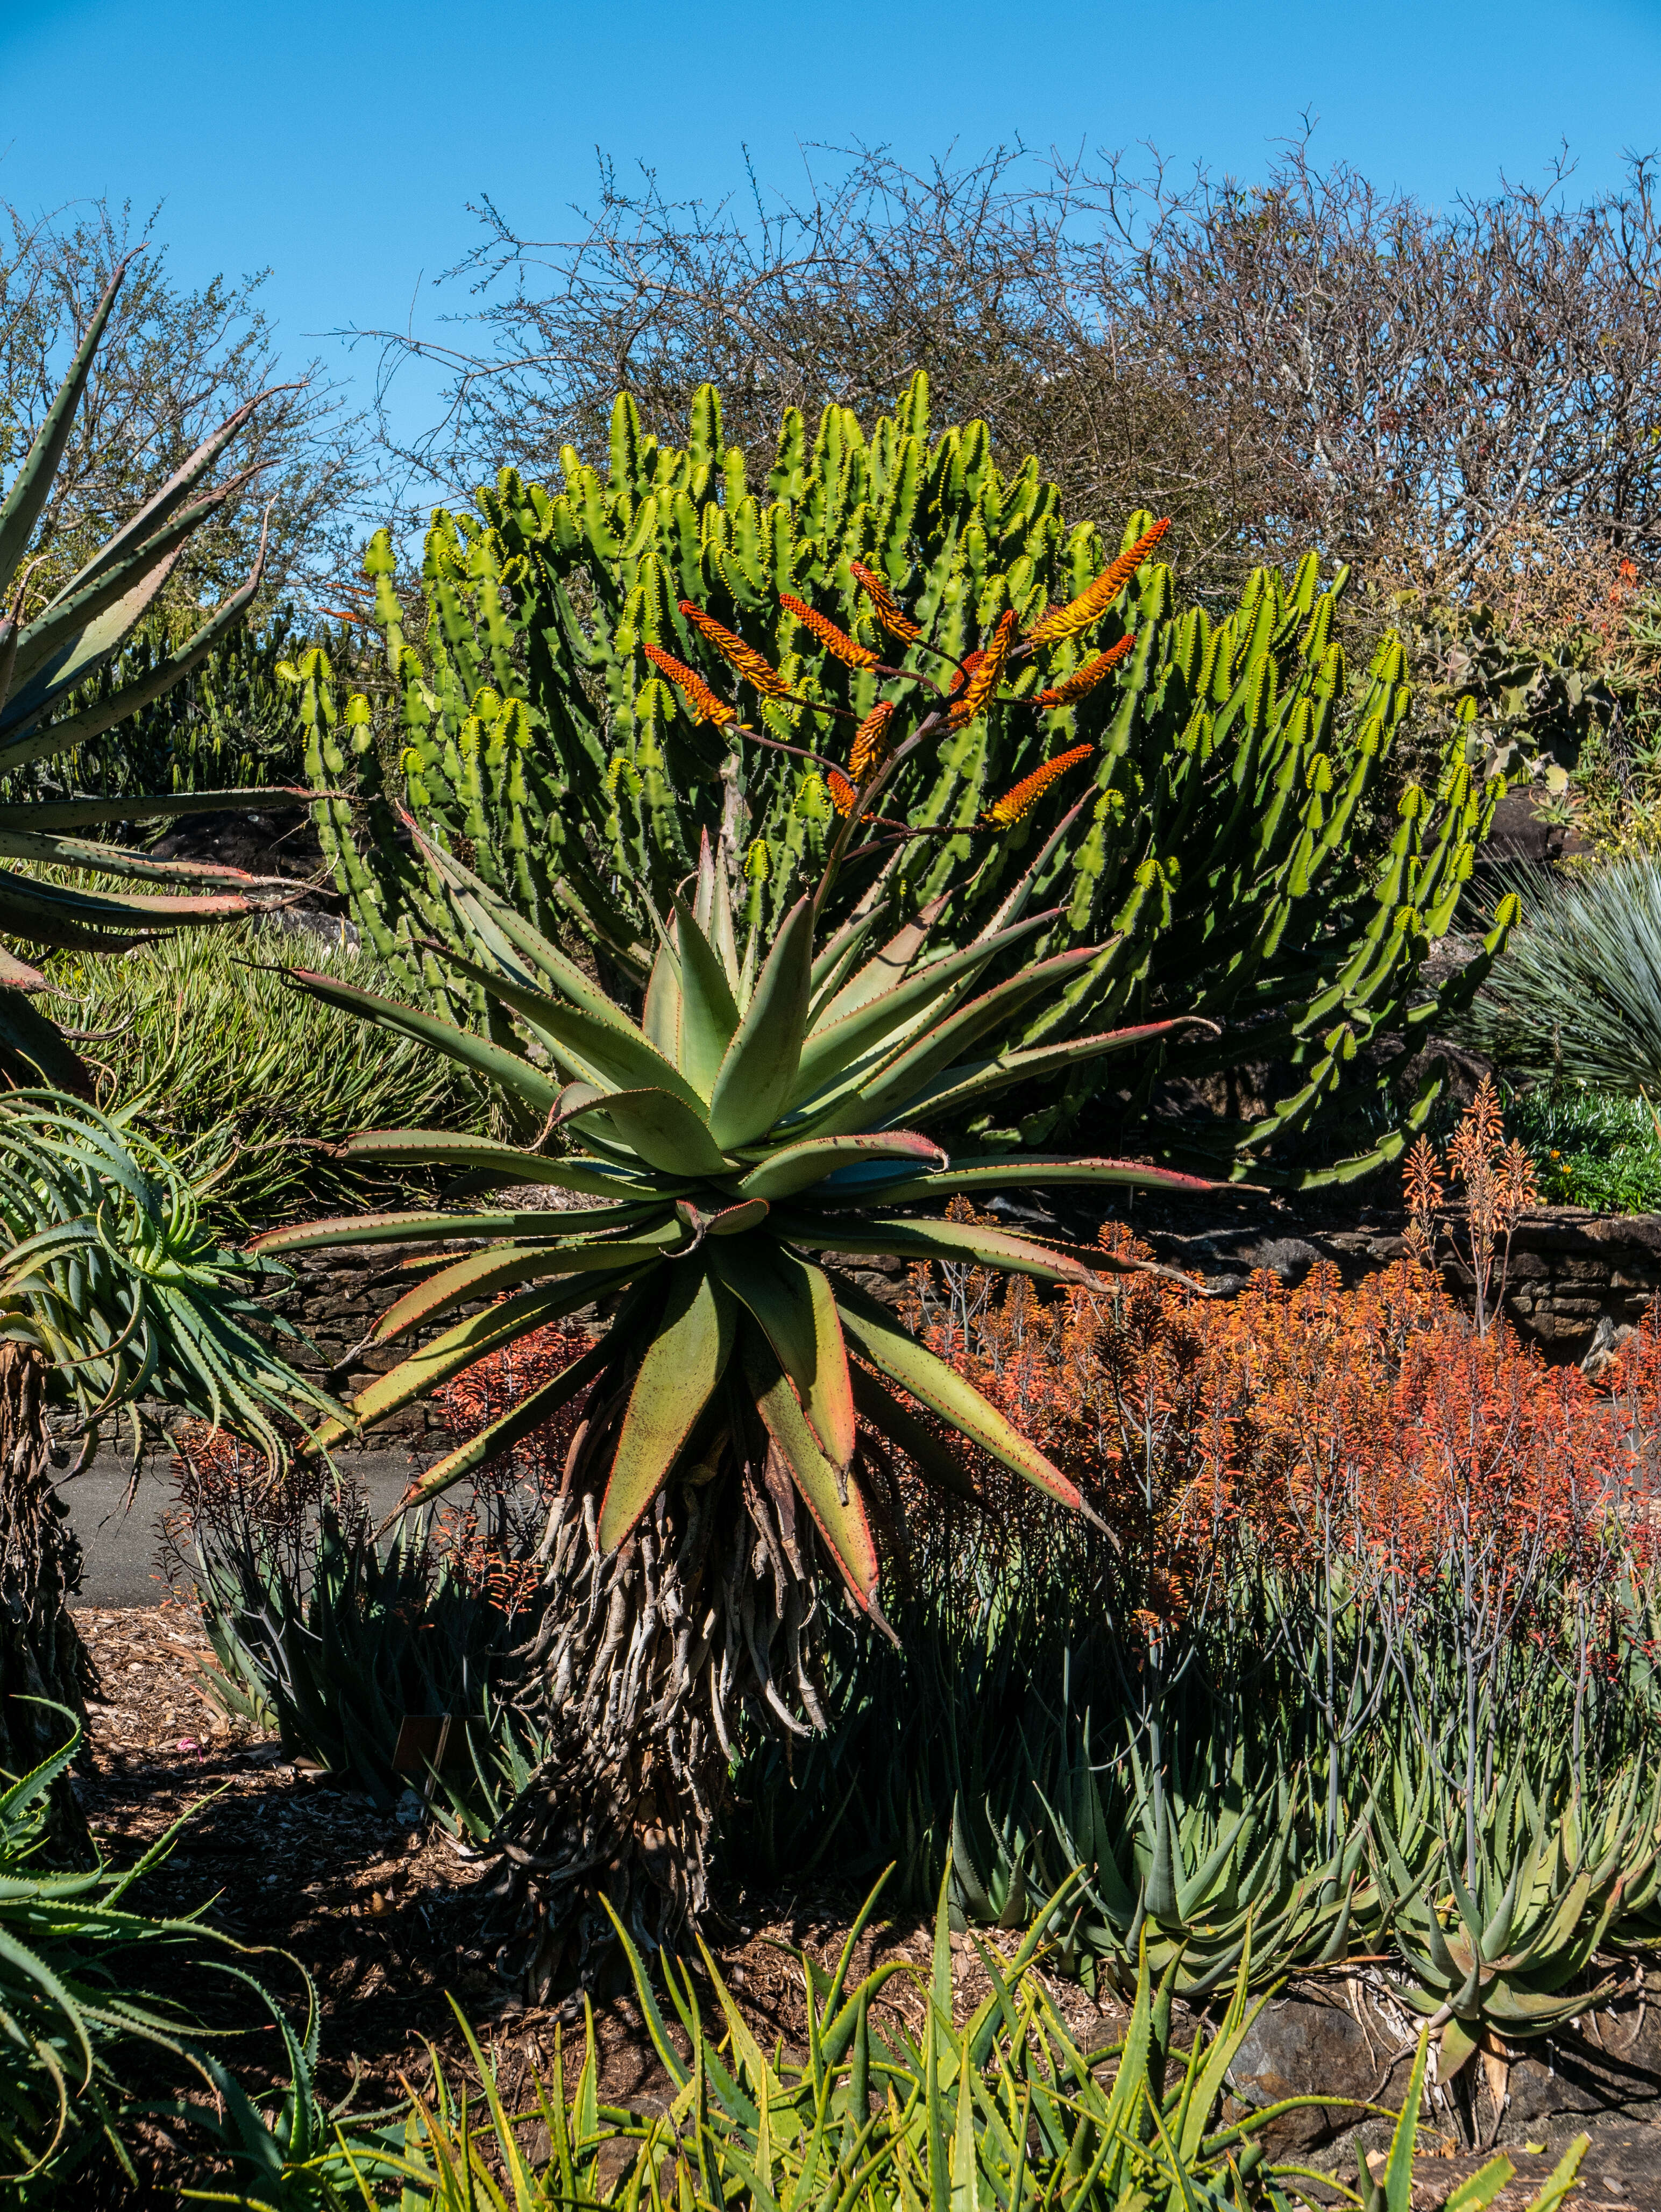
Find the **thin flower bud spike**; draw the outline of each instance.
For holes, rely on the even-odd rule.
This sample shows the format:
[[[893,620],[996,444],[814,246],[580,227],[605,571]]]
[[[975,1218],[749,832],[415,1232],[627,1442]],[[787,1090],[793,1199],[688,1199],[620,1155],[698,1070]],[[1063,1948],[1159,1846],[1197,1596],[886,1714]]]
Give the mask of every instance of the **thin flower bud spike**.
[[[913,642],[922,635],[920,626],[903,612],[885,584],[860,562],[850,562],[850,572],[866,593],[879,622],[891,635],[906,643]]]
[[[780,592],[780,603],[795,619],[809,629],[827,649],[849,666],[858,670],[876,667],[879,659],[876,653],[857,642],[830,620],[791,594]]]
[[[642,649],[646,657],[676,685],[697,720],[724,727],[737,720],[737,709],[718,697],[697,673],[652,642],[643,642]]]
[[[1137,571],[1170,526],[1168,517],[1155,522],[1149,531],[1106,568],[1077,599],[1040,621],[1025,641],[1028,647],[1060,641],[1088,627],[1112,605]]]
[[[951,708],[948,719],[951,727],[959,728],[983,714],[997,690],[1014,636],[1016,618],[1013,609],[1005,611],[990,647],[977,656],[977,663],[969,676],[962,697]]]
[[[1045,792],[1068,769],[1095,750],[1091,744],[1081,744],[1061,754],[1023,778],[983,816],[985,822],[1001,828],[1012,827],[1024,818]]]
[[[690,601],[680,601],[680,611],[716,650],[723,655],[761,696],[774,699],[790,698],[790,688],[760,652],[743,641]]]
[[[849,767],[855,783],[864,787],[881,766],[889,750],[888,731],[896,708],[893,701],[881,701],[864,720],[856,732]]]
[[[1061,708],[1072,705],[1093,690],[1126,656],[1136,644],[1136,635],[1133,631],[1056,685],[1037,694],[1034,704],[1045,708]]]

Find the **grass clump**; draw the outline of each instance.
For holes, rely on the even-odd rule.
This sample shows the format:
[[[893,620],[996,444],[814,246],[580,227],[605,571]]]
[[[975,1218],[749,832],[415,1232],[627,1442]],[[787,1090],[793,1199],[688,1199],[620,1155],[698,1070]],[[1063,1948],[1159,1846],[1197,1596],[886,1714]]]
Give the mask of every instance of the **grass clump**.
[[[354,949],[252,927],[235,931],[197,932],[136,947],[118,960],[61,955],[50,964],[54,1012],[95,1075],[99,1103],[120,1112],[210,1184],[207,1201],[218,1225],[230,1233],[362,1204],[392,1202],[410,1188],[411,1176],[346,1166],[328,1148],[356,1131],[385,1126],[482,1129],[489,1109],[463,1071],[410,1042],[367,1032],[361,1022],[292,988],[279,970],[294,963],[373,988],[379,975],[373,957]]]

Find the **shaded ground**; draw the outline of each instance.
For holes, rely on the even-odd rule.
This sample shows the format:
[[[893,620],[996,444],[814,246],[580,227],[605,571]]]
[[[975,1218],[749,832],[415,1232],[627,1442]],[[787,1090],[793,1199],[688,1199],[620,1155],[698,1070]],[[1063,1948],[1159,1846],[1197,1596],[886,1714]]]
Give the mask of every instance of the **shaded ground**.
[[[324,2009],[320,2094],[332,2104],[356,2084],[356,2105],[368,2110],[397,2098],[401,2078],[425,2079],[430,2047],[449,2074],[464,2071],[465,2045],[446,1992],[452,1992],[494,2057],[511,2105],[533,2071],[552,2068],[556,2027],[564,2027],[568,2079],[579,2063],[579,2012],[521,2008],[506,1997],[479,1945],[481,1867],[440,1832],[385,1815],[223,1718],[201,1686],[209,1649],[191,1607],[173,1601],[134,1608],[82,1607],[76,1617],[100,1671],[103,1697],[90,1706],[92,1769],[76,1784],[93,1827],[112,1860],[126,1863],[187,1810],[191,1815],[169,1858],[132,1894],[132,1901],[157,1914],[191,1909],[212,1897],[211,1919],[239,1941],[291,1950],[314,1977]],[[831,1883],[761,1899],[729,1899],[729,1923],[710,1943],[719,1969],[765,2044],[803,2047],[800,1951],[833,1968],[858,1899]],[[1596,2131],[1584,2190],[1571,2202],[1580,2207],[1661,2208],[1661,2130],[1609,2115]],[[596,2006],[603,2101],[651,2106],[668,2087],[632,2000],[620,1996]],[[925,1968],[932,1944],[928,1921],[913,1914],[881,1922],[861,1942],[856,1971],[900,1957]],[[1458,2150],[1452,2136],[1422,2151],[1414,2212],[1434,2209],[1482,2158],[1427,2154]],[[1116,2010],[1098,2008],[1076,1984],[1052,1982],[1056,2002],[1081,2045],[1100,2048],[1118,2033]],[[989,1986],[973,1944],[954,1943],[955,1994],[961,2018]],[[1512,2152],[1519,2180],[1496,2202],[1503,2212],[1521,2212],[1554,2161]],[[922,2002],[907,1977],[888,1982],[882,2010],[919,2022]],[[238,2068],[253,2073],[275,2037],[242,2047]],[[292,1996],[299,1984],[271,1961],[271,1986]]]

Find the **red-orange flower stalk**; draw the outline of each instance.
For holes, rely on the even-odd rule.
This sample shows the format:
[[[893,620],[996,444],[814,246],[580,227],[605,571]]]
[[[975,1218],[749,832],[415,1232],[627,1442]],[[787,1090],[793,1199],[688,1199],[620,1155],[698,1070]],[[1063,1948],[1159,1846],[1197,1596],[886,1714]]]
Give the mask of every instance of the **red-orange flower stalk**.
[[[1053,708],[1070,706],[1089,693],[1125,658],[1136,644],[1136,634],[1132,632],[1057,684],[1038,693],[1034,703],[1039,707]]]
[[[1088,627],[1112,605],[1132,577],[1169,528],[1168,517],[1158,521],[1094,580],[1086,591],[1064,607],[1041,619],[1025,641],[1030,647],[1058,642]]]
[[[730,633],[724,627],[690,601],[680,601],[680,611],[716,650],[722,654],[761,696],[777,700],[790,699],[790,687],[760,652]]]
[[[834,655],[853,669],[870,669],[879,665],[877,653],[859,644],[829,619],[792,594],[780,592],[780,604]]]
[[[875,574],[858,562],[850,562],[850,572],[866,593],[879,623],[894,636],[906,643],[913,642],[922,635],[920,627],[900,608],[888,587]]]
[[[1094,750],[1094,745],[1087,743],[1076,745],[1025,776],[989,810],[983,817],[986,822],[1003,829],[1019,823],[1043,794],[1066,770]]]
[[[643,642],[642,649],[646,658],[678,688],[686,703],[698,720],[724,727],[737,720],[737,708],[719,698],[696,672],[653,643]]]

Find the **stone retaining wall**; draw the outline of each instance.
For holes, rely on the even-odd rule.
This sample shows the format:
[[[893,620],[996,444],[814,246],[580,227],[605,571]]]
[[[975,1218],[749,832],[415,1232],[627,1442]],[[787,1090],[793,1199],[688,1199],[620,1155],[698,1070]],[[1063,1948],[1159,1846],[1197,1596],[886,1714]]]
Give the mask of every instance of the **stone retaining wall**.
[[[1505,1271],[1504,1309],[1523,1338],[1537,1344],[1553,1361],[1601,1362],[1661,1294],[1661,1214],[1610,1218],[1566,1207],[1542,1209],[1524,1218],[1512,1234]],[[1268,1269],[1289,1283],[1299,1283],[1318,1260],[1336,1264],[1347,1287],[1398,1261],[1407,1251],[1401,1214],[1361,1214],[1351,1225],[1298,1214],[1294,1200],[1265,1213],[1241,1207],[1234,1218],[1178,1231],[1172,1214],[1150,1225],[1131,1215],[1131,1224],[1164,1260],[1198,1274],[1223,1296],[1244,1287],[1253,1270]],[[1469,1297],[1472,1287],[1469,1270],[1445,1258],[1444,1273],[1450,1285]]]

